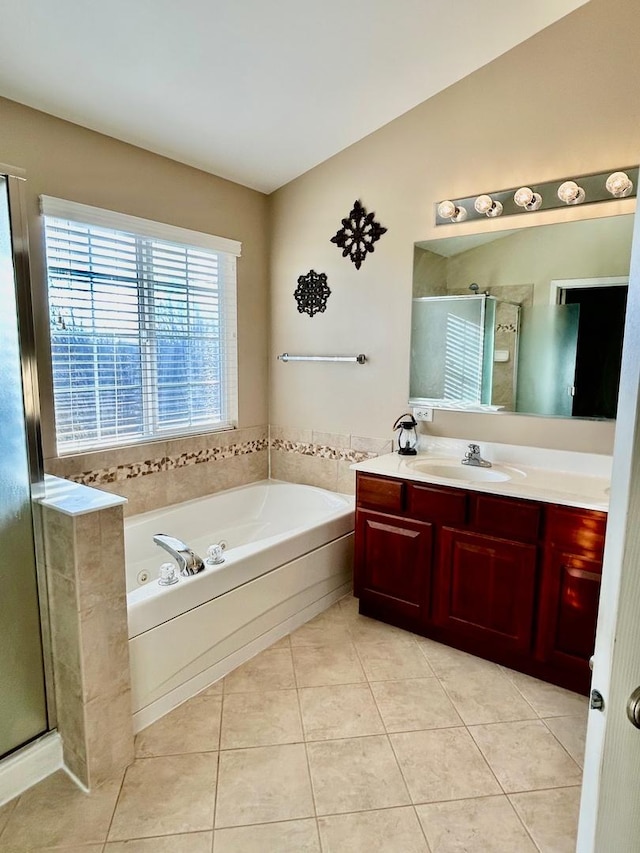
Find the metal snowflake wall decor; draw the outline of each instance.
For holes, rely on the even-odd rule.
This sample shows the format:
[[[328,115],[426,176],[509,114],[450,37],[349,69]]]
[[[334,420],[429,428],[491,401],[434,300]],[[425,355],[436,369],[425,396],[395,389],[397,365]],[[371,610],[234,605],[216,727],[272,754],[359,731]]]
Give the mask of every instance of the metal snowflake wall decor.
[[[317,273],[312,269],[307,274],[298,278],[298,285],[294,293],[294,296],[298,304],[298,311],[301,313],[306,313],[313,317],[316,313],[325,311],[327,300],[331,292],[327,284],[327,277],[325,273]]]
[[[358,270],[366,257],[367,253],[374,251],[374,243],[388,230],[374,220],[374,212],[368,213],[358,200],[356,200],[348,218],[342,219],[342,227],[330,241],[342,249],[342,257],[349,257]]]

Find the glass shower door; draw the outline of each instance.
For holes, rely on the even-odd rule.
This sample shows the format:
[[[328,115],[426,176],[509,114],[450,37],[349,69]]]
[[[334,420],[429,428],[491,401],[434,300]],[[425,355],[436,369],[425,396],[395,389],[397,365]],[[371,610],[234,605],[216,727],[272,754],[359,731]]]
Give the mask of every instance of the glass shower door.
[[[36,737],[47,729],[47,712],[40,615],[39,609],[31,494],[33,479],[33,459],[29,449],[29,431],[25,407],[25,390],[23,386],[23,366],[27,360],[23,345],[25,325],[31,323],[30,312],[19,305],[12,237],[12,221],[9,198],[10,178],[0,174],[0,408],[0,640],[0,757]],[[19,281],[19,288],[28,288],[28,281]]]

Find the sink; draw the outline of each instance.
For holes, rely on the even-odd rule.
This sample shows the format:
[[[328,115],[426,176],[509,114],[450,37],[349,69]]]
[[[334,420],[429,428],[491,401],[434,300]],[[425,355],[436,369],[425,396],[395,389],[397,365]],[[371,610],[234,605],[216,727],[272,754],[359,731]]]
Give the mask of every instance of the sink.
[[[467,482],[504,482],[512,479],[511,474],[504,470],[493,468],[486,468],[470,466],[464,466],[460,463],[456,463],[434,460],[417,460],[406,464],[415,471],[422,473],[439,477]]]

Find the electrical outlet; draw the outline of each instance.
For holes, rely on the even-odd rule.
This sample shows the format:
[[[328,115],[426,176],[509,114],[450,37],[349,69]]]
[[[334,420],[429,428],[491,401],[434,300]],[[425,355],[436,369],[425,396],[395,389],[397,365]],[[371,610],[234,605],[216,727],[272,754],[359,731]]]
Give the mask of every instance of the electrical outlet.
[[[433,409],[424,407],[422,408],[414,408],[413,411],[414,418],[419,422],[433,422]]]

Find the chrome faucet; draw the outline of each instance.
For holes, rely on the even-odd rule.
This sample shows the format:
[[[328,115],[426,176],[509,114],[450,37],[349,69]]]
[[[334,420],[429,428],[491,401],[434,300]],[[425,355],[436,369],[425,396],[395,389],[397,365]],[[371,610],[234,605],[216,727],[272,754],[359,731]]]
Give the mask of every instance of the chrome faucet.
[[[203,570],[205,567],[203,560],[181,540],[165,534],[157,534],[153,536],[153,541],[162,548],[172,555],[177,562],[181,574],[186,576],[193,575]]]
[[[482,458],[479,445],[472,443],[468,445],[468,449],[465,454],[463,459],[461,460],[461,464],[466,465],[485,468],[490,468],[492,463]]]

